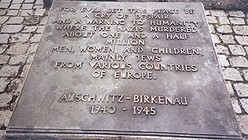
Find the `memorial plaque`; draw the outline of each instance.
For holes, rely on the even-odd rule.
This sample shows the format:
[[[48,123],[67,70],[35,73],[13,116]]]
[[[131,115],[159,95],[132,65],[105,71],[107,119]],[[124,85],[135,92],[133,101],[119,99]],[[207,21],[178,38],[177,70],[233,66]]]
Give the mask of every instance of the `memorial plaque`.
[[[240,134],[219,67],[203,9],[202,3],[163,3],[95,2],[55,0],[36,55],[23,90],[7,131],[7,138],[68,138],[87,139],[92,138],[131,139],[137,136],[144,138],[157,138],[176,137],[230,139],[240,139]]]

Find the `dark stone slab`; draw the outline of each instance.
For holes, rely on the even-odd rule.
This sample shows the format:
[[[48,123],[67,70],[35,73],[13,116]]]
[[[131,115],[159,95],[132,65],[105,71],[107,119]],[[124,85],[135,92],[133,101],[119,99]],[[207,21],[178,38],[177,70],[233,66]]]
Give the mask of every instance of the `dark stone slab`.
[[[240,139],[240,134],[218,64],[201,3],[137,3],[68,1],[56,0],[53,5],[43,36],[21,96],[10,123],[7,133],[7,138],[25,138],[45,138],[50,139],[54,138],[96,139],[100,138],[119,139],[134,139],[136,135],[145,138],[174,137],[234,139]]]

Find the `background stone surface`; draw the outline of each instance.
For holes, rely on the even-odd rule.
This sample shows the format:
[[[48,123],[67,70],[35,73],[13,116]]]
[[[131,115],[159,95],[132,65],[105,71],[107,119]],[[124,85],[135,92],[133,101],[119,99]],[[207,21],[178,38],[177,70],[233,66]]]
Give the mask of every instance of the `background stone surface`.
[[[22,87],[36,51],[41,34],[46,21],[49,9],[44,9],[43,0],[0,0],[0,139],[4,138],[5,130],[22,89]],[[247,0],[226,0],[221,7],[218,0],[214,0],[209,2],[207,8],[221,8],[226,10],[207,10],[205,11],[208,21],[213,42],[214,42],[216,51],[223,73],[236,116],[238,124],[242,132],[244,139],[248,139],[248,77],[248,32],[247,34],[248,26],[248,12],[244,10],[237,10],[237,8],[242,9],[246,8],[248,4]],[[123,2],[128,0],[119,0]]]

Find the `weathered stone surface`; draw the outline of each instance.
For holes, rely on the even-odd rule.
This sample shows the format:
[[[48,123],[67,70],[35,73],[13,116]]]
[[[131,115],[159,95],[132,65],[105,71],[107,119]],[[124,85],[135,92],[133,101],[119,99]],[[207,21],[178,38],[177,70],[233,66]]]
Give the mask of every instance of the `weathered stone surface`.
[[[21,10],[20,15],[20,16],[24,16],[25,17],[33,15],[34,11],[32,10],[23,10],[25,9]]]
[[[217,17],[210,16],[206,16],[207,18],[208,23],[217,24],[218,22],[216,18]]]
[[[3,126],[7,127],[8,126],[10,118],[13,112],[11,111],[5,110],[7,111],[0,111],[0,128],[2,124]]]
[[[4,107],[8,106],[8,104],[11,100],[12,99],[12,95],[6,94],[7,93],[3,93],[1,94],[0,95],[0,107]]]
[[[244,76],[247,81],[248,81],[248,70],[243,70]]]
[[[34,15],[39,16],[44,16],[46,9],[36,9]]]
[[[23,55],[19,55],[11,57],[10,62],[9,60],[9,64],[14,65],[19,65],[24,64],[27,58],[27,56]]]
[[[219,55],[217,56],[218,58],[219,64],[222,66],[229,66],[229,61],[228,63],[227,59],[225,55]]]
[[[223,11],[221,10],[210,10],[210,11],[212,15],[212,16],[225,17],[228,15]]]
[[[36,31],[37,27],[38,26],[25,26],[25,28],[21,31],[24,33],[31,33]]]
[[[0,54],[3,54],[8,47],[8,45],[6,45],[0,44]]]
[[[34,25],[35,25],[39,24],[40,20],[40,17],[38,16],[27,16],[29,17],[25,17],[24,22],[24,24],[29,26]]]
[[[15,77],[18,73],[20,66],[14,66],[4,65],[0,70],[0,76],[5,77]]]
[[[23,22],[24,18],[22,17],[10,17],[7,23],[8,24],[21,24]]]
[[[25,54],[27,51],[29,47],[29,45],[27,44],[14,44],[16,45],[11,45],[7,51],[7,54]]]
[[[240,99],[241,104],[244,109],[247,114],[248,112],[248,99]]]
[[[234,91],[232,85],[230,81],[225,81],[226,85],[228,91],[230,96],[234,96]]]
[[[26,65],[25,65],[22,70],[22,72],[20,76],[23,77],[27,77],[29,71],[31,66],[30,64]]]
[[[10,36],[9,34],[0,34],[0,43],[6,44],[7,42],[8,44],[8,40]]]
[[[248,35],[248,26],[233,26],[233,27],[235,34],[242,35]]]
[[[233,36],[231,35],[221,35],[218,37],[220,37],[223,42],[223,43],[230,44],[235,44],[236,43]]]
[[[10,80],[7,78],[0,78],[0,93],[4,92],[4,90],[5,90],[7,85],[9,84]]]
[[[241,131],[243,133],[247,135],[248,133],[248,115],[238,115],[237,118],[238,124]]]
[[[241,25],[245,24],[245,20],[242,18],[234,18],[236,17],[232,18],[230,17],[229,19],[231,24],[237,25]]]
[[[10,57],[11,56],[5,55],[0,55],[0,64],[4,64],[8,63],[8,61]]]
[[[24,3],[34,3],[36,1],[34,0],[25,0]]]
[[[10,4],[9,2],[1,2],[0,5],[0,9],[8,9]]]
[[[41,34],[35,34],[32,38],[31,36],[30,42],[34,43],[35,42],[39,42],[41,38]]]
[[[18,33],[20,34],[15,34],[11,36],[11,38],[10,42],[13,43],[23,43],[28,42],[31,35],[30,34],[26,34]]]
[[[234,98],[231,98],[232,105],[235,112],[235,113],[239,114],[242,113],[241,109],[238,103],[238,100]]]
[[[44,29],[44,26],[39,26],[36,32],[38,33],[42,33]]]
[[[239,72],[239,71],[234,68],[227,68],[223,71],[222,75],[223,73],[224,79],[228,80],[237,81],[242,81],[243,80]]]
[[[2,28],[1,32],[4,33],[16,33],[20,32],[23,28],[23,25],[6,25]]]
[[[229,57],[230,65],[233,67],[248,67],[248,60],[243,56],[231,56],[233,57]]]
[[[218,17],[219,23],[223,25],[224,24],[230,24],[230,22],[227,17]]]
[[[214,26],[210,24],[209,27],[210,33],[216,33]]]
[[[23,4],[21,9],[32,9],[33,8],[33,4]]]
[[[12,2],[11,7],[10,5],[9,9],[13,10],[11,9],[16,10],[20,9],[21,5],[22,4],[16,4]]]
[[[5,9],[0,9],[0,16],[2,16],[6,14],[7,12],[7,10]]]
[[[8,11],[7,15],[12,16],[17,16],[19,12],[19,10],[8,10]]]
[[[19,3],[19,4],[24,2],[24,0],[13,0],[12,3]]]
[[[8,93],[15,96],[19,96],[19,95],[21,92],[23,87],[24,81],[22,78],[19,78],[12,80],[10,84],[8,89]]]
[[[132,68],[115,70],[111,69],[104,69],[107,73],[106,77],[100,78],[95,78],[92,72],[99,69],[93,69],[91,60],[89,58],[92,53],[79,51],[77,45],[84,46],[92,45],[97,47],[106,46],[105,41],[113,38],[108,38],[101,37],[98,30],[92,38],[86,37],[61,37],[65,31],[55,29],[54,16],[58,14],[58,8],[53,8],[50,16],[51,18],[47,26],[30,73],[27,79],[27,82],[19,101],[19,105],[24,103],[25,106],[15,108],[19,114],[20,110],[24,116],[18,117],[10,125],[10,131],[13,124],[17,128],[22,123],[27,125],[32,124],[33,128],[37,126],[41,127],[64,128],[64,124],[74,130],[89,130],[108,130],[117,132],[122,131],[138,132],[143,131],[147,133],[154,132],[159,133],[170,132],[182,133],[192,134],[199,133],[218,135],[222,136],[228,133],[226,137],[239,136],[237,127],[228,127],[234,118],[234,114],[229,114],[232,110],[227,91],[221,78],[218,64],[207,27],[205,20],[202,16],[202,12],[197,11],[201,6],[193,6],[194,3],[188,4],[189,9],[192,5],[196,10],[197,14],[189,15],[180,14],[180,16],[175,15],[169,20],[185,20],[202,21],[197,33],[190,33],[190,38],[187,40],[152,39],[152,33],[148,30],[150,25],[146,21],[145,26],[144,33],[147,34],[146,45],[141,46],[145,51],[144,55],[153,55],[150,49],[154,47],[162,47],[166,46],[173,47],[183,46],[179,48],[195,47],[200,49],[203,55],[161,55],[161,63],[182,64],[187,63],[197,65],[198,71],[193,73],[189,72],[174,72],[174,70],[158,71],[149,70],[156,75],[155,80],[135,79],[125,79],[113,78],[114,72],[118,72],[135,71],[139,72],[144,71],[139,69],[138,64],[148,62],[137,62],[136,55],[141,55],[143,54],[131,54],[127,53],[127,59],[122,62],[131,63]],[[126,94],[123,96],[130,96],[131,100],[124,100],[123,103],[117,104],[114,102],[103,103],[106,105],[116,106],[118,111],[111,114],[105,113],[91,114],[88,109],[92,107],[92,102],[83,105],[76,102],[66,104],[58,101],[63,94],[79,92],[98,96],[113,94]],[[138,104],[132,102],[135,97],[134,94],[147,95],[153,94],[186,96],[191,99],[191,104],[182,108],[179,106],[164,106],[152,104],[140,104],[143,105],[154,105],[159,113],[155,116],[151,117],[147,114],[137,115],[132,111]],[[97,3],[95,6],[106,9],[110,6],[124,8],[135,8],[136,6],[148,8],[148,15],[155,8],[160,8],[161,4],[156,3],[152,4],[137,3],[136,5],[113,3],[109,4],[104,2],[105,7]],[[83,67],[79,69],[60,67],[60,61],[68,61],[72,62],[77,61],[83,61]],[[75,52],[56,52],[56,48],[52,49],[58,45],[66,45],[75,43]],[[82,17],[83,12],[77,13],[60,12],[61,19],[66,15],[72,17],[72,19],[77,19],[78,14]],[[124,53],[122,49],[133,47],[137,48],[138,46],[128,46],[118,47],[111,45],[117,49],[112,55]],[[132,26],[131,22],[134,15],[129,15],[125,21],[127,26]],[[131,32],[126,31],[120,33],[124,40]],[[63,122],[52,117],[53,113],[58,113]],[[70,111],[57,112],[53,109],[63,108]],[[32,91],[32,98],[25,98],[23,95],[29,96]],[[75,117],[73,114],[80,111],[83,112]],[[116,25],[112,25],[110,30],[115,30]],[[187,127],[176,127],[179,122],[181,126],[187,125]],[[202,124],[209,129],[203,131]],[[167,2],[162,8],[170,7]],[[66,5],[73,4],[74,2],[68,1]],[[72,107],[75,110],[71,112],[68,106]],[[111,16],[110,20],[115,19],[117,16]],[[35,121],[37,115],[41,121]],[[91,7],[95,1],[86,6]],[[121,109],[128,107],[126,112]],[[89,21],[94,14],[90,14]],[[31,90],[27,90],[31,87],[36,87]],[[86,26],[91,29],[93,25]],[[183,110],[183,115],[178,114]],[[195,116],[202,116],[196,119]],[[28,70],[28,65],[24,67]],[[125,118],[120,120],[115,118]],[[204,125],[206,121],[209,125]],[[16,114],[13,118],[20,115]],[[79,6],[85,5],[85,2]],[[62,73],[67,76],[61,76]],[[61,6],[59,3],[56,7]],[[122,11],[128,12],[126,9]],[[25,74],[21,74],[22,78]],[[146,121],[146,123],[138,123]],[[51,110],[51,113],[46,112]],[[103,105],[101,101],[99,104]],[[126,7],[122,6],[129,5]]]
[[[215,49],[218,54],[222,54],[229,55],[229,52],[228,47],[226,47],[222,45],[215,45]]]
[[[217,44],[221,42],[219,38],[216,34],[211,34],[211,37],[213,41],[213,43],[216,43]]]
[[[242,83],[237,83],[233,85],[235,86],[234,87],[239,97],[248,97],[248,84]]]
[[[221,25],[223,26],[219,26],[216,28],[219,33],[232,33],[233,32],[230,25]]]
[[[245,17],[245,14],[241,11],[229,11],[228,14],[229,16],[238,17]]]
[[[235,36],[236,39],[239,44],[244,45],[248,45],[248,36]]]
[[[30,47],[29,48],[27,53],[30,54],[34,54],[36,51],[39,45],[38,43],[32,43]]]
[[[9,16],[1,16],[0,20],[0,24],[3,24],[8,20]]]
[[[233,55],[241,55],[245,56],[246,54],[245,50],[244,49],[241,45],[228,45],[228,46],[230,50]]]

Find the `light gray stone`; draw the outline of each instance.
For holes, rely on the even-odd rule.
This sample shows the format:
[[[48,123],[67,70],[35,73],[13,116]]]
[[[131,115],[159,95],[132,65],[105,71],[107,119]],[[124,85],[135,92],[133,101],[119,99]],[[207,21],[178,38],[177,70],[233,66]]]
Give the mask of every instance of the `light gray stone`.
[[[238,124],[240,129],[242,133],[248,135],[248,115],[246,114],[244,115],[237,115],[237,118],[236,116]]]
[[[222,25],[220,26],[219,26],[216,28],[219,33],[232,33],[233,32],[230,25]]]
[[[16,33],[20,32],[23,28],[23,25],[7,25],[3,27],[1,31],[3,33]]]
[[[206,16],[210,16],[211,14],[209,10],[206,10],[204,11]]]
[[[225,81],[226,86],[230,96],[234,96],[234,91],[232,85],[230,81]]]
[[[228,80],[237,81],[242,81],[243,80],[239,72],[239,71],[234,68],[227,68],[223,71],[223,75],[224,79]]]
[[[209,27],[210,33],[215,33],[216,32],[214,26],[210,24]]]
[[[23,22],[24,18],[22,17],[10,17],[8,21],[7,20],[7,24],[21,24]]]
[[[224,42],[222,43],[229,44],[236,44],[236,43],[233,36],[231,35],[219,35],[220,39]]]
[[[35,5],[43,5],[43,3],[44,5],[43,0],[36,0]]]
[[[11,0],[1,0],[1,2],[9,2],[9,3],[13,1]]]
[[[230,65],[233,67],[248,67],[248,60],[243,56],[233,56],[228,58],[230,62]]]
[[[229,16],[230,23],[234,25],[240,25],[245,24],[245,20],[243,18],[239,18],[233,17],[234,18],[230,17]]]
[[[0,34],[0,42],[1,44],[5,44],[9,42],[8,41],[10,36],[9,34]]]
[[[229,16],[238,17],[245,17],[245,14],[241,11],[229,11],[228,14]]]
[[[222,10],[210,10],[210,11],[213,17],[214,16],[223,17],[223,16],[226,17],[228,15]]]
[[[248,46],[244,46],[244,50],[245,49],[247,56],[248,54]]]
[[[211,36],[213,43],[217,44],[221,42],[219,38],[216,34],[211,34]]]
[[[7,127],[8,125],[13,112],[8,110],[3,110],[1,111],[0,112],[0,125],[3,124],[3,126]]]
[[[42,33],[44,29],[44,26],[39,26],[37,30],[36,29],[36,33]]]
[[[0,20],[0,24],[4,24],[9,18],[9,16],[1,16]]]
[[[0,54],[3,54],[8,47],[8,45],[4,45],[0,43]]]
[[[236,55],[241,55],[245,56],[246,54],[245,50],[244,49],[241,45],[228,45],[229,48],[231,52],[231,54]]]
[[[39,45],[38,43],[32,43],[28,50],[28,54],[34,54],[36,51]]]
[[[14,66],[4,65],[0,70],[0,76],[5,77],[13,77],[17,76],[20,66]]]
[[[34,11],[32,10],[21,10],[20,12],[20,16],[22,16],[26,17],[34,14]]]
[[[39,16],[44,16],[46,9],[36,9],[34,15]]]
[[[9,55],[0,55],[0,64],[7,64],[10,57]]]
[[[244,109],[247,114],[248,112],[248,99],[240,99],[241,104]]]
[[[47,21],[48,17],[49,16],[46,16],[42,18],[40,23],[38,24],[41,25],[45,25]]]
[[[7,9],[0,9],[0,16],[2,16],[6,14],[7,13]]]
[[[21,31],[24,33],[32,33],[36,31],[37,27],[38,26],[25,26],[23,30]]]
[[[31,37],[30,41],[31,43],[38,42],[39,42],[41,38],[41,34],[36,34],[32,37]]]
[[[8,93],[9,94],[13,95],[14,96],[19,96],[20,92],[21,93],[24,83],[24,79],[22,78],[17,78],[13,80],[12,80],[9,86]],[[24,68],[26,66],[25,64]],[[23,74],[23,69],[22,72]]]
[[[235,113],[239,114],[242,113],[241,109],[238,103],[238,100],[235,98],[231,98],[231,102],[234,110],[235,112]]]
[[[217,24],[218,22],[216,18],[217,17],[210,16],[206,16],[208,23],[213,24]]]
[[[11,36],[11,38],[10,42],[13,43],[23,43],[28,42],[31,35],[29,34],[24,34],[18,33],[20,34],[15,34]]]
[[[13,44],[15,45],[11,45],[7,51],[6,53],[9,54],[25,54],[27,51],[29,47],[29,45],[27,44]]]
[[[10,82],[11,81],[7,78],[0,78],[0,93],[4,92],[7,86]]]
[[[32,9],[33,8],[33,4],[23,4],[22,7],[22,9]]]
[[[16,10],[20,9],[21,5],[22,4],[18,4],[12,3],[9,9],[10,9],[14,10],[12,9]]]
[[[226,24],[230,24],[230,22],[228,18],[226,17],[218,17],[219,23],[222,25]]]
[[[8,2],[0,2],[0,9],[8,9],[10,5],[10,3]]]
[[[0,107],[7,107],[9,102],[11,101],[12,97],[13,96],[5,93],[1,93],[3,94],[0,94]]]
[[[0,139],[3,140],[5,139],[6,131],[7,130],[0,130]]]
[[[229,62],[227,60],[225,55],[217,55],[219,64],[222,66],[229,66]]]
[[[20,65],[24,64],[27,58],[27,56],[23,55],[19,55],[11,57],[11,58],[9,62],[10,65]]]
[[[22,70],[22,72],[20,76],[24,78],[27,77],[29,71],[31,66],[31,64],[27,64],[29,65],[25,65]]]
[[[34,0],[25,0],[24,3],[34,3],[36,1]]]
[[[240,35],[248,35],[248,25],[244,26],[233,26],[233,31],[234,29],[235,34]]]
[[[235,36],[236,39],[239,44],[244,45],[248,45],[248,36]]]
[[[222,54],[229,55],[229,52],[228,47],[226,47],[222,45],[215,45],[215,49],[218,54]]]
[[[8,10],[8,11],[7,15],[12,16],[17,16],[19,12],[19,10]]]
[[[44,5],[34,5],[33,9],[43,9]]]
[[[13,0],[12,3],[23,3],[25,1],[23,0]]]
[[[243,70],[244,76],[247,81],[248,81],[248,68],[247,70]]]
[[[236,83],[235,85],[234,83],[234,88],[236,91],[238,96],[241,97],[248,97],[248,84],[246,83],[247,84],[243,83]]]

